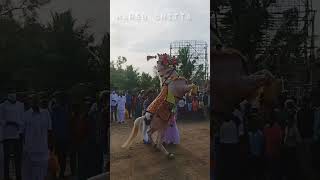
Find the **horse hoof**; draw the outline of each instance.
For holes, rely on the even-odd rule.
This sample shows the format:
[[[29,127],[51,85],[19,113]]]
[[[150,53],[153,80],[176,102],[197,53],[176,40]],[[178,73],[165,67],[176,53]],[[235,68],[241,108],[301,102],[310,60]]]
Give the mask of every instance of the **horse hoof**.
[[[175,157],[173,153],[169,153],[168,156],[169,161],[170,160],[175,158]]]

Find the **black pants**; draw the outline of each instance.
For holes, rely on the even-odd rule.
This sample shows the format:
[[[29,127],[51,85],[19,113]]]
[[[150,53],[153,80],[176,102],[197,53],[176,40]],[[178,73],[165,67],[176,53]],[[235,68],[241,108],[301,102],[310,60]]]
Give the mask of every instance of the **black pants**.
[[[78,150],[79,148],[75,145],[73,145],[70,149],[69,153],[70,161],[70,167],[72,176],[76,176],[78,172],[77,173],[78,169]]]
[[[179,107],[178,110],[178,118],[179,120],[183,119],[183,118],[185,114],[185,108],[183,107]]]
[[[65,170],[66,168],[66,163],[67,151],[67,147],[66,143],[56,143],[56,152],[60,168],[60,175],[58,176],[63,177],[64,177]]]
[[[111,106],[111,121],[113,121],[114,119],[113,118],[115,117],[115,121],[117,121],[117,106]]]
[[[22,141],[19,139],[11,139],[9,140],[4,140],[3,144],[4,156],[4,176],[5,180],[7,180],[11,177],[9,177],[9,171],[10,157],[11,153],[14,157],[14,164],[15,170],[16,180],[21,180],[21,166],[22,148]]]
[[[71,150],[67,148],[67,144],[65,143],[56,143],[56,153],[58,160],[58,161],[60,168],[60,172],[59,176],[62,177],[64,177],[67,162],[66,161],[69,154],[70,160],[71,175],[74,176],[76,175],[76,153],[75,151],[74,153],[72,148]]]

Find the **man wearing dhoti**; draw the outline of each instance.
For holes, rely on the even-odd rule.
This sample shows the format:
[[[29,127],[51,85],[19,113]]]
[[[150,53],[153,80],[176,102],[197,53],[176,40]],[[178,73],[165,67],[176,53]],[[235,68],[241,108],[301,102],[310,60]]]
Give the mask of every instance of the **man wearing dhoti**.
[[[118,96],[115,91],[112,91],[111,95],[110,93],[110,97],[111,113],[111,122],[113,122],[113,119],[114,117],[116,122],[117,120],[117,106]]]
[[[40,109],[39,104],[39,100],[37,96],[32,96],[32,108],[23,114],[23,118],[24,124],[23,131],[24,137],[23,154],[22,177],[23,180],[43,180],[48,174],[48,162],[49,156],[48,135],[51,130],[51,119],[47,110],[43,109]]]
[[[124,123],[125,118],[125,114],[126,100],[126,95],[125,97],[124,93],[120,93],[118,97],[117,104],[118,108],[117,106],[118,114],[118,122],[119,124]]]

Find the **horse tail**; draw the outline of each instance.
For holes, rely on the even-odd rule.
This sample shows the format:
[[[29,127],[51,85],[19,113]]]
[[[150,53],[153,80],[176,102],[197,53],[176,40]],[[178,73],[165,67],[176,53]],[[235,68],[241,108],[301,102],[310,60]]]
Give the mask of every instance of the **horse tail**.
[[[141,127],[141,122],[144,118],[144,116],[137,118],[134,123],[134,125],[131,132],[129,137],[126,141],[121,147],[124,148],[131,144],[133,140],[138,134]]]

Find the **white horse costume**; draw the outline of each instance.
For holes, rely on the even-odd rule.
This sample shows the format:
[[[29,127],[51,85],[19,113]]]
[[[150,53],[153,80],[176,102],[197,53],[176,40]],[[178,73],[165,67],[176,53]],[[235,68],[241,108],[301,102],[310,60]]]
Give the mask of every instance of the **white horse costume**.
[[[172,110],[176,103],[188,92],[196,93],[196,86],[192,84],[188,84],[186,79],[177,75],[175,68],[175,59],[170,60],[167,54],[158,55],[159,59],[157,62],[157,68],[162,84],[162,89],[160,93],[152,103],[148,107],[145,115],[136,119],[134,123],[134,126],[130,135],[126,142],[122,146],[123,148],[128,146],[132,143],[133,139],[137,136],[139,132],[143,135],[145,140],[150,140],[152,144],[166,154],[170,158],[174,158],[173,154],[167,151],[162,144],[162,137],[165,130],[168,126],[169,120],[172,115]],[[156,131],[157,133],[156,143],[153,141],[152,136]],[[148,138],[145,137],[148,136]]]

